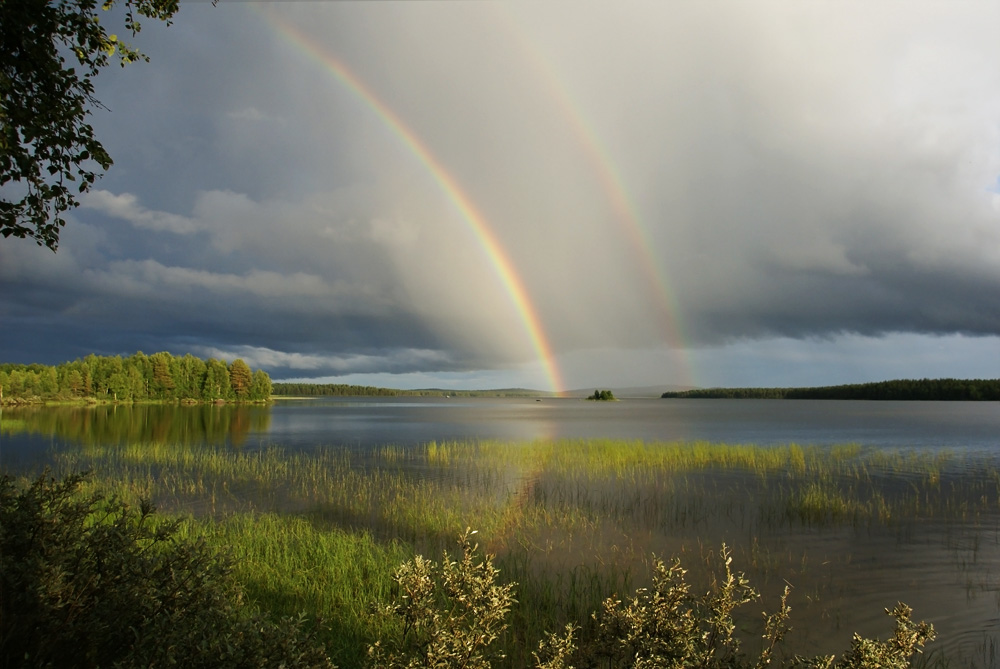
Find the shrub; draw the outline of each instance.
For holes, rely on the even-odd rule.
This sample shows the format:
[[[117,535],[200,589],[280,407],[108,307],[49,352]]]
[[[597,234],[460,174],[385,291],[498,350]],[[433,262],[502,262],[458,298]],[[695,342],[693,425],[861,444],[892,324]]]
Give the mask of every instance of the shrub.
[[[692,668],[713,669],[762,669],[770,665],[789,628],[789,587],[785,589],[778,611],[764,617],[763,642],[755,656],[742,653],[732,611],[760,598],[743,574],[732,572],[730,551],[724,545],[720,551],[721,571],[705,594],[694,594],[679,561],[655,561],[652,587],[639,589],[627,603],[614,598],[607,599],[600,614],[593,614],[597,625],[596,637],[578,645],[574,636],[578,629],[569,624],[563,637],[548,634],[534,655],[537,669],[572,669],[574,665],[640,669]],[[368,650],[374,666],[413,669],[420,667],[485,669],[489,666],[488,646],[506,626],[504,620],[513,601],[512,584],[497,585],[491,555],[477,562],[468,529],[460,540],[462,559],[455,563],[446,556],[440,566],[419,556],[401,566],[396,575],[401,602],[383,611],[402,623],[402,634],[390,650],[377,643]],[[838,663],[836,656],[791,659],[787,666],[802,669],[902,669],[910,667],[912,655],[935,636],[931,624],[911,622],[911,608],[901,604],[887,613],[896,619],[896,632],[887,642],[855,636],[851,648]]]
[[[703,668],[761,669],[771,664],[774,652],[788,631],[790,587],[786,587],[777,612],[765,616],[763,639],[760,652],[754,657],[741,652],[739,639],[734,634],[733,610],[758,599],[760,594],[750,586],[743,573],[732,573],[729,550],[724,545],[720,551],[722,578],[714,578],[711,589],[703,595],[694,595],[678,559],[668,566],[660,559],[654,563],[653,588],[639,590],[627,605],[616,599],[606,599],[599,621],[599,654],[612,661],[613,666],[646,669],[670,667]],[[935,637],[933,627],[926,622],[914,623],[911,619],[912,609],[900,603],[889,614],[896,619],[896,630],[888,641],[865,639],[855,634],[850,649],[839,662],[833,655],[812,658],[794,657],[788,666],[803,669],[904,669],[910,667],[912,656]]]
[[[770,662],[772,650],[784,637],[789,610],[787,603],[788,589],[784,593],[779,611],[766,618],[764,644],[758,658],[750,665],[740,651],[740,641],[734,634],[733,610],[758,599],[759,595],[742,573],[733,573],[731,569],[732,558],[724,545],[720,553],[724,577],[714,580],[711,590],[702,595],[694,595],[686,578],[686,571],[677,559],[669,566],[658,558],[654,563],[653,585],[651,589],[639,589],[628,604],[611,597],[605,601],[601,615],[594,615],[600,625],[595,653],[608,658],[616,666],[649,669],[664,667],[724,667],[765,666]]]
[[[885,641],[865,639],[855,634],[852,641],[852,647],[840,662],[835,662],[835,658],[831,656],[808,659],[796,658],[793,666],[811,669],[906,669],[911,666],[911,657],[927,642],[933,640],[935,634],[932,626],[926,622],[914,623],[911,618],[912,609],[903,603],[898,603],[893,610],[886,609],[886,613],[896,620],[896,626],[893,636]]]
[[[380,641],[370,647],[369,653],[374,666],[389,668],[441,667],[471,669],[485,669],[490,667],[490,646],[507,627],[506,617],[514,600],[512,584],[500,585],[496,583],[498,572],[488,554],[484,560],[477,561],[475,555],[478,546],[471,543],[472,532],[468,528],[460,539],[461,561],[452,561],[446,552],[440,565],[419,556],[400,566],[394,577],[400,592],[400,602],[383,609],[382,614],[401,623],[401,635],[384,646]]]
[[[57,482],[44,474],[22,490],[6,475],[0,479],[0,664],[4,667],[118,667],[178,665],[188,667],[332,667],[324,650],[305,629],[305,620],[286,618],[274,622],[251,613],[231,577],[229,560],[208,549],[203,541],[179,541],[175,536],[179,522],[155,519],[153,506],[144,500],[137,510],[114,497],[79,492],[84,477],[75,474]]]

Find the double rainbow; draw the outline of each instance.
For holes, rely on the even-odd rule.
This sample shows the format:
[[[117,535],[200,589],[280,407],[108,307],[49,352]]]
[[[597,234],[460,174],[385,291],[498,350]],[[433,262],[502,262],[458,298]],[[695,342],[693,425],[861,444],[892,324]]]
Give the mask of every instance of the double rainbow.
[[[263,17],[287,43],[319,64],[341,84],[369,108],[400,140],[425,167],[448,199],[458,211],[489,260],[517,311],[551,389],[558,394],[565,386],[537,309],[531,300],[525,284],[489,222],[460,185],[413,130],[343,63],[302,30],[272,13],[260,11]],[[666,272],[652,252],[652,241],[613,161],[593,128],[540,50],[525,37],[510,14],[498,10],[497,15],[516,39],[533,72],[542,80],[551,98],[570,127],[615,213],[615,219],[632,247],[639,268],[656,299],[661,331],[664,341],[678,356],[677,381],[686,385],[693,385],[692,366],[682,355],[685,348],[679,309]]]

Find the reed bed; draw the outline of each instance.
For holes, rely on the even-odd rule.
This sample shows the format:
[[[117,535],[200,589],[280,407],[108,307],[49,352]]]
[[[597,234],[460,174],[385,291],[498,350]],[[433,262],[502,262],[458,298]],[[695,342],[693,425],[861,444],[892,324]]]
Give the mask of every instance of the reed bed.
[[[207,538],[211,542],[226,549],[233,560],[234,571],[248,598],[263,610],[292,613],[306,611],[312,620],[325,627],[328,637],[337,642],[329,644],[333,659],[338,666],[361,666],[367,646],[393,630],[387,630],[383,618],[373,615],[372,602],[389,602],[393,596],[393,572],[399,564],[413,557],[413,552],[406,544],[396,541],[378,541],[368,532],[349,532],[293,515],[266,513],[242,513],[216,520],[192,519],[185,524],[182,536]]]
[[[333,447],[297,452],[273,446],[258,449],[160,444],[97,445],[52,454],[53,474],[92,470],[92,485],[106,487],[130,499],[151,498],[163,513],[188,517],[187,530],[231,551],[248,595],[262,607],[282,614],[303,611],[326,620],[333,658],[343,667],[360,666],[363,648],[381,633],[369,607],[391,601],[394,567],[418,552],[437,560],[464,527],[478,528],[484,548],[495,556],[503,578],[519,583],[510,633],[504,640],[509,666],[527,666],[541,633],[573,622],[587,629],[603,598],[645,586],[652,555],[680,555],[694,572],[723,541],[734,548],[736,562],[766,594],[777,592],[787,578],[801,579],[806,608],[828,618],[844,587],[835,576],[852,559],[849,553],[818,554],[810,541],[819,537],[831,545],[848,545],[853,537],[875,534],[908,541],[931,522],[943,527],[956,520],[977,529],[949,535],[956,563],[974,563],[982,545],[1000,542],[1000,471],[992,460],[946,452],[877,450],[854,444],[830,447],[596,440],[524,442],[433,442],[414,448],[387,446],[363,452]],[[997,585],[989,581],[980,587],[991,592]]]

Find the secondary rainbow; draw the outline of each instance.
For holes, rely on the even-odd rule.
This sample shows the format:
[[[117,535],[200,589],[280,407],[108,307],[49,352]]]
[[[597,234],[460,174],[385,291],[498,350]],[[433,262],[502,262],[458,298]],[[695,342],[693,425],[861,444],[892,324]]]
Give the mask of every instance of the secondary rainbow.
[[[273,14],[260,12],[287,42],[317,62],[339,82],[372,110],[426,168],[446,196],[460,213],[489,259],[520,316],[532,345],[553,392],[560,394],[565,388],[552,348],[544,332],[541,319],[529,296],[526,286],[516,271],[512,261],[484,216],[464,192],[456,180],[437,159],[419,137],[367,86],[345,65],[303,31]]]
[[[560,110],[560,115],[570,126],[608,198],[622,229],[634,250],[639,268],[652,290],[657,301],[662,333],[667,343],[677,352],[682,377],[675,381],[683,385],[695,385],[692,365],[685,355],[686,344],[677,301],[665,271],[652,252],[653,245],[615,164],[595,131],[552,66],[520,25],[507,6],[502,3],[491,6],[519,45],[522,54],[532,70],[543,82],[544,88]]]

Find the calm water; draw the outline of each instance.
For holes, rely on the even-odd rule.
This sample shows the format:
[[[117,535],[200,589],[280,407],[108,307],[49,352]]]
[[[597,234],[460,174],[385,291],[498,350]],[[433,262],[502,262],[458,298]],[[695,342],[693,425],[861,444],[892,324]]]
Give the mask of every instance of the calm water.
[[[280,402],[272,409],[269,429],[251,439],[307,448],[318,443],[363,446],[389,443],[401,445],[438,441],[477,439],[522,440],[576,438],[638,439],[647,441],[704,440],[716,442],[770,444],[786,443],[815,444],[856,443],[894,447],[960,448],[1000,452],[1000,405],[985,403],[828,402],[818,401],[718,400],[677,400],[643,399],[608,403],[566,399],[537,401],[530,399],[416,399]]]
[[[433,441],[482,440],[518,441],[601,438],[652,441],[702,441],[770,445],[793,443],[822,446],[848,443],[888,450],[946,451],[997,464],[1000,460],[1000,403],[979,403],[723,400],[627,400],[608,404],[566,399],[370,398],[277,401],[272,407],[123,407],[3,409],[0,436],[0,463],[3,469],[37,468],[56,452],[85,445],[147,442],[226,445],[250,450],[276,444],[300,451],[333,446],[360,452],[389,444],[406,447]],[[903,600],[915,608],[915,618],[933,621],[941,639],[930,647],[960,659],[949,666],[992,666],[1000,645],[1000,512],[991,506],[987,513],[906,520],[888,527],[782,527],[766,531],[754,517],[714,518],[709,508],[704,522],[680,528],[642,527],[642,550],[697,552],[702,546],[717,547],[722,540],[737,548],[737,562],[758,554],[775,563],[777,572],[794,581],[792,624],[810,652],[844,651],[854,630],[885,637],[892,625],[881,610]],[[722,483],[720,498],[706,493],[704,505],[742,504],[739,494],[757,495],[750,480],[730,489]],[[782,578],[763,584],[754,579],[754,584],[773,594],[782,584]]]
[[[910,402],[637,399],[606,403],[571,399],[377,398],[325,399],[280,401],[270,407],[162,406],[20,409],[5,409],[0,458],[37,455],[40,449],[101,441],[141,440],[228,443],[241,446],[279,445],[303,450],[320,446],[344,446],[362,449],[387,444],[406,446],[435,441],[491,439],[510,440],[581,438],[637,439],[647,441],[704,441],[766,445],[791,443],[824,445],[848,443],[895,448],[959,449],[1000,456],[1000,403]],[[8,427],[21,420],[17,431]]]

